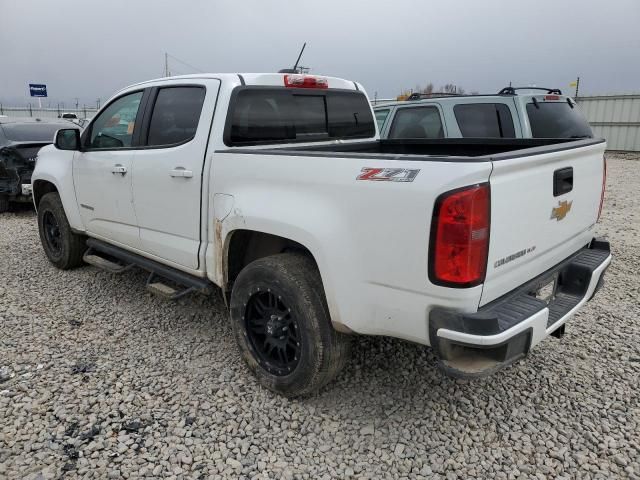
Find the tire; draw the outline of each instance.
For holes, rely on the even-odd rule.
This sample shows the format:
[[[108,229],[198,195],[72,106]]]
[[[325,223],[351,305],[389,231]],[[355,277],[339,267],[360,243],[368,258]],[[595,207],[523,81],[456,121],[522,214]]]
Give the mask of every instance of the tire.
[[[9,200],[7,195],[0,194],[0,213],[3,213],[9,211]]]
[[[38,225],[41,242],[49,261],[58,268],[64,270],[75,268],[83,264],[82,258],[86,248],[85,237],[74,233],[69,224],[60,198],[57,193],[49,193],[43,196],[38,206]]]
[[[310,394],[330,382],[340,371],[349,359],[350,349],[350,337],[337,331],[332,327],[320,275],[315,263],[310,257],[295,253],[284,253],[255,260],[241,271],[234,284],[231,297],[231,318],[235,337],[244,360],[262,385],[271,390],[288,397],[292,397]]]

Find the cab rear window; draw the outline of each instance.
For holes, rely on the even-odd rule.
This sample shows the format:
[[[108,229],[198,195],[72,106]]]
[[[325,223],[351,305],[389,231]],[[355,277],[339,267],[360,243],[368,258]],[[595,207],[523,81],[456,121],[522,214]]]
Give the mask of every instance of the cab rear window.
[[[526,108],[532,132],[533,138],[587,138],[593,137],[593,133],[587,121],[574,104],[573,108],[567,101],[559,102],[546,102],[540,101],[535,103],[528,103]]]
[[[366,96],[356,91],[309,90],[262,87],[242,87],[234,92],[225,130],[225,143],[230,146],[252,145],[274,143],[286,143],[374,137],[375,133],[374,119]]]

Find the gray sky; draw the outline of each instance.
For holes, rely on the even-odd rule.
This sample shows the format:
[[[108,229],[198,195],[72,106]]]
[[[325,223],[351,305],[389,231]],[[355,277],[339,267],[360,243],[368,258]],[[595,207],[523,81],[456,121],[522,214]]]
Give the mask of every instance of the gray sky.
[[[640,90],[640,0],[538,0],[532,1],[478,0],[398,0],[392,1],[324,0],[320,1],[260,0],[111,0],[99,3],[88,0],[0,0],[0,103],[21,105],[29,101],[27,83],[46,83],[53,106],[57,102],[94,104],[98,96],[103,101],[122,86],[163,75],[165,51],[201,70],[213,72],[239,72],[274,71],[292,65],[304,40],[308,44],[301,63],[315,73],[343,77],[363,83],[370,96],[391,97],[417,85],[455,83],[468,90],[491,93],[508,84],[558,87],[571,91],[567,84],[580,74],[582,93],[620,93]],[[172,73],[196,73],[193,69],[170,58]]]

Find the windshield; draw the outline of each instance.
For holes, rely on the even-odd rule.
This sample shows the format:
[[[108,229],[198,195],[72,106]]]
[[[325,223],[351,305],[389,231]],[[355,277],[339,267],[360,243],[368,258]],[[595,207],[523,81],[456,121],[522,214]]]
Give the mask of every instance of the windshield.
[[[7,139],[11,141],[22,142],[44,142],[53,143],[53,138],[56,131],[66,126],[58,123],[11,123],[0,125]]]
[[[546,102],[528,103],[526,108],[530,123],[533,138],[580,138],[593,137],[592,131],[587,121],[583,116],[575,105],[573,107],[566,101],[564,102]]]
[[[375,136],[375,125],[370,106],[365,95],[360,92],[321,90],[312,89],[256,88],[249,87],[237,90],[231,105],[231,109],[225,133],[225,144],[230,145],[252,145],[270,143],[280,143],[322,141],[337,139],[364,138]]]

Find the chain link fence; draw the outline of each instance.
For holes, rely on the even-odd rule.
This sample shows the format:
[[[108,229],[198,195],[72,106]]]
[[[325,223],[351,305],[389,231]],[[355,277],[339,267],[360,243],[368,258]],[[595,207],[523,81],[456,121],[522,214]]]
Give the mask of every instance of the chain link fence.
[[[93,117],[97,111],[96,107],[64,108],[60,107],[50,108],[40,108],[29,105],[25,107],[6,106],[0,103],[0,115],[11,117],[27,117],[47,119],[53,119],[60,118],[63,113],[68,113],[75,114],[77,118],[82,119]]]

